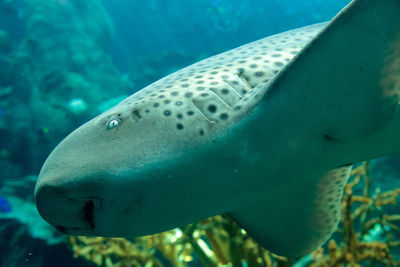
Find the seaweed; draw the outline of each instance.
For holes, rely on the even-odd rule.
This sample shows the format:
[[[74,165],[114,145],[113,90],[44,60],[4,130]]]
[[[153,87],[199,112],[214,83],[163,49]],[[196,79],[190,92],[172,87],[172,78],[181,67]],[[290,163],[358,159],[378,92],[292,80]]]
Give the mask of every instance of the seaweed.
[[[69,237],[69,243],[76,257],[83,257],[94,262],[99,266],[165,266],[166,258],[169,265],[180,267],[188,266],[191,261],[198,260],[205,266],[215,267],[220,266],[264,266],[269,267],[292,266],[295,260],[276,255],[266,250],[253,239],[227,215],[219,215],[206,220],[159,234],[129,240],[122,238],[117,239],[96,237]],[[345,186],[342,204],[342,219],[337,231],[323,248],[319,248],[301,265],[310,267],[341,266],[373,266],[378,263],[388,266],[400,266],[400,261],[393,256],[393,250],[400,246],[400,241],[399,237],[400,229],[395,223],[400,220],[400,215],[386,208],[396,204],[400,193],[400,188],[385,192],[380,192],[379,188],[371,195],[370,162],[365,162],[352,169],[350,182]],[[378,231],[374,228],[379,228],[380,238],[372,234]]]

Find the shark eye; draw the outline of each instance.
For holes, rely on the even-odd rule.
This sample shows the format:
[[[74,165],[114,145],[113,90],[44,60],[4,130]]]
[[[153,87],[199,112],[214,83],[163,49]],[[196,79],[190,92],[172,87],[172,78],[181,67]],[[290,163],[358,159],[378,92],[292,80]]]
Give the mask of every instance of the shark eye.
[[[107,128],[109,129],[113,129],[118,127],[119,125],[120,127],[121,121],[119,118],[114,118],[110,119],[107,123]]]

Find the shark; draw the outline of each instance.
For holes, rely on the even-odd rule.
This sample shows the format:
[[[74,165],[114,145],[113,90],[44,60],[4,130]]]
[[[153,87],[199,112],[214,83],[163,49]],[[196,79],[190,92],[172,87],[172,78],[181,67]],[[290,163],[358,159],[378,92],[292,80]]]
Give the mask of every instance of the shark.
[[[110,237],[135,237],[157,233],[220,214],[228,214],[265,248],[275,253],[293,258],[303,256],[322,245],[336,229],[340,218],[341,197],[353,163],[397,153],[400,149],[400,123],[399,108],[400,86],[400,0],[354,0],[330,21],[274,35],[206,59],[171,74],[138,91],[109,110],[87,122],[67,136],[51,153],[41,169],[35,189],[35,198],[38,211],[46,221],[65,234]]]

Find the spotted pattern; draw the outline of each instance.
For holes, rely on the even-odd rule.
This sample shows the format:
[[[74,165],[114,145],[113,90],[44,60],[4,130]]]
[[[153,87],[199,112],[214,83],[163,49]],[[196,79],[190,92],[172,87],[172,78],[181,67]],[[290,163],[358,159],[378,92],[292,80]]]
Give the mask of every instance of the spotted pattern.
[[[388,100],[392,102],[392,104],[398,107],[400,103],[400,76],[397,74],[400,73],[400,37],[393,47],[393,52],[385,60],[384,68],[382,72],[383,74],[383,78],[381,81],[381,85],[383,89],[383,96]],[[385,105],[386,107],[390,107],[390,105]]]
[[[305,248],[305,252],[318,247],[326,241],[335,230],[340,220],[341,206],[344,186],[347,182],[350,175],[351,166],[345,166],[329,171],[322,176],[317,185],[317,190],[314,191],[316,195],[315,204],[311,212],[313,215],[310,221],[310,226],[314,231],[314,241],[309,243],[309,248]]]
[[[174,73],[144,88],[121,102],[117,107],[130,111],[132,122],[140,123],[146,120],[162,117],[168,124],[169,129],[181,133],[192,131],[192,137],[202,138],[216,132],[221,128],[238,121],[254,107],[265,92],[267,85],[300,50],[322,29],[324,25],[316,25],[272,36],[237,48],[201,61]]]

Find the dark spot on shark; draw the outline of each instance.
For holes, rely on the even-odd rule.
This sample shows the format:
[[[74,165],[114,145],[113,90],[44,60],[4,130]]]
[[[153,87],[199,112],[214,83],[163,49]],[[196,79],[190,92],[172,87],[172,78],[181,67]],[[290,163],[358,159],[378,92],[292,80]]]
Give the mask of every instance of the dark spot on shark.
[[[221,113],[223,114],[219,114],[221,115],[219,116],[221,120],[227,120],[229,116],[228,115],[227,113]]]
[[[208,106],[208,111],[212,113],[215,113],[217,110],[217,106],[213,104],[212,104]]]
[[[264,72],[260,71],[259,71],[255,73],[255,77],[262,77],[264,74]]]

